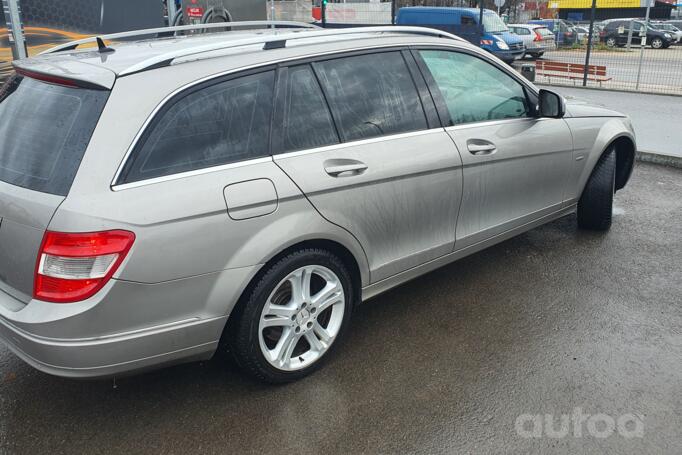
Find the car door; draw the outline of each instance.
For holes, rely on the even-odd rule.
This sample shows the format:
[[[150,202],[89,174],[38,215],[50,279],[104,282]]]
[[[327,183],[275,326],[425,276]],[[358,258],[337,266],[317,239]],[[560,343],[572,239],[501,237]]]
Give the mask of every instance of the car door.
[[[441,116],[451,125],[446,128],[462,155],[464,187],[456,234],[456,249],[464,248],[553,213],[562,208],[572,161],[572,137],[564,119],[535,118],[536,96],[505,67],[495,64],[483,57],[465,52],[437,49],[419,49],[415,54],[436,99],[436,104]]]
[[[307,64],[290,67],[281,73],[273,135],[274,160],[301,189],[316,209],[329,221],[345,229],[357,238],[364,249],[370,266],[371,281],[375,282],[448,253],[453,249],[456,218],[461,196],[462,180],[461,159],[449,136],[438,122],[436,111],[425,84],[410,53],[397,50],[330,57]]]

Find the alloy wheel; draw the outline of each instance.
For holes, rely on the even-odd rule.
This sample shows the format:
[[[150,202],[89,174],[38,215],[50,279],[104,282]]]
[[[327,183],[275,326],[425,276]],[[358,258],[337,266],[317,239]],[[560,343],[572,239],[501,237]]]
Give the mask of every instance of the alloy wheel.
[[[259,343],[262,354],[273,367],[285,371],[295,371],[303,369],[320,359],[330,347],[341,329],[345,310],[345,296],[343,286],[336,274],[326,267],[315,265],[308,265],[300,268],[290,273],[274,288],[264,305],[259,322]]]

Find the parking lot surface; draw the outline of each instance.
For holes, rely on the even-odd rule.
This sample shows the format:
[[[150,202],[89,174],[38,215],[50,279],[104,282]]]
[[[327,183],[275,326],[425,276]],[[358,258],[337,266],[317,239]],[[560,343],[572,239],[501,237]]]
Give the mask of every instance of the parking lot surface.
[[[614,225],[607,235],[576,230],[575,217],[566,217],[505,242],[418,279],[358,307],[349,336],[325,368],[303,381],[274,388],[249,381],[221,356],[201,364],[189,364],[118,380],[81,382],[52,377],[33,370],[0,346],[0,453],[264,453],[600,453],[680,453],[682,441],[682,171],[638,163],[631,184],[617,195]],[[615,420],[631,414],[642,420],[641,434],[595,434],[584,422],[579,437],[573,425],[566,436],[548,438],[546,426],[533,437],[515,426],[520,416],[549,415],[559,430],[561,416],[580,412],[583,416],[606,415]]]

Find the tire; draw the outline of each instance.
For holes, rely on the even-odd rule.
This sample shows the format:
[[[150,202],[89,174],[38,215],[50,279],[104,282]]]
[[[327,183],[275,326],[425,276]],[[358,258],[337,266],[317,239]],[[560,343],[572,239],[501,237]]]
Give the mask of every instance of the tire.
[[[583,229],[606,231],[610,228],[612,221],[613,198],[615,191],[615,185],[616,153],[612,147],[601,156],[594,169],[585,187],[578,203],[577,212],[578,226]]]
[[[654,38],[651,42],[651,47],[654,49],[659,49],[663,48],[664,44],[661,38]]]
[[[351,276],[345,265],[338,257],[323,249],[303,249],[286,255],[268,268],[246,294],[245,298],[235,310],[234,319],[228,326],[226,335],[230,351],[243,371],[261,381],[274,384],[290,382],[304,377],[321,367],[339,343],[350,321],[354,295]],[[308,291],[305,298],[297,299],[293,298],[294,285],[305,290],[306,276]],[[321,299],[323,293],[330,298]],[[315,301],[316,295],[321,301]]]
[[[609,47],[614,47],[617,45],[617,41],[616,38],[612,37],[608,37],[605,42],[608,48]]]

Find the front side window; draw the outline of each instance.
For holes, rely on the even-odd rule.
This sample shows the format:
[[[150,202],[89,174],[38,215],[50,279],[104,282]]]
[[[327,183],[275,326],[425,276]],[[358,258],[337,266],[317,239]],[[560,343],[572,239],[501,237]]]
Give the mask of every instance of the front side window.
[[[346,57],[314,63],[315,68],[320,76],[320,81],[325,90],[338,129],[344,142],[425,129],[427,125],[425,114],[416,88],[401,52],[387,52]]]
[[[452,124],[459,124],[492,120],[527,117],[531,112],[524,88],[514,78],[482,59],[463,53],[440,50],[421,50],[419,53],[433,79],[431,83],[435,86],[444,102]]]
[[[220,82],[191,92],[179,99],[157,118],[125,165],[118,183],[126,183],[261,157],[269,155],[269,135],[274,87],[274,70]]]

